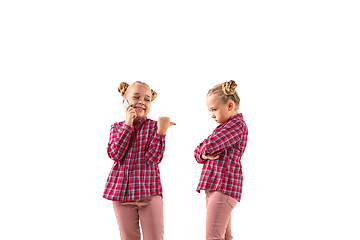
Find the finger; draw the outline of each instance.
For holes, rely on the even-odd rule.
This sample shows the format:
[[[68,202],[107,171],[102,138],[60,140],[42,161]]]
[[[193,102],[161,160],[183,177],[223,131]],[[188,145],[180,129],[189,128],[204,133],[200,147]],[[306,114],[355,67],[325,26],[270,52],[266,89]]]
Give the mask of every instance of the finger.
[[[133,104],[130,104],[127,108],[128,111],[130,108],[133,108]]]
[[[219,155],[217,155],[213,157],[215,158],[213,159],[218,159],[219,157]]]
[[[130,114],[137,116],[136,110],[134,109],[130,109],[129,111],[129,115]]]
[[[170,126],[176,125],[176,123],[174,122],[170,122]]]
[[[132,114],[134,119],[135,118],[137,117],[136,110],[133,108],[129,108],[128,111],[128,115],[129,113],[131,117]]]

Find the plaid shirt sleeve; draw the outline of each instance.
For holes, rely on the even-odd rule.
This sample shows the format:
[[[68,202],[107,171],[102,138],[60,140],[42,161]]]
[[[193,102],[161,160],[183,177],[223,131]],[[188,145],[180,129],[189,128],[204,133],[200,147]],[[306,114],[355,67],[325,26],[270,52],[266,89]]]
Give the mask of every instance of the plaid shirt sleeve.
[[[155,133],[150,143],[150,145],[146,152],[145,156],[145,160],[148,165],[153,166],[153,165],[157,165],[162,161],[163,155],[165,148],[165,135],[163,136],[156,133]]]
[[[204,160],[201,156],[202,155],[200,149],[200,148],[204,143],[206,140],[203,141],[203,142],[198,145],[198,148],[197,146],[194,152],[194,156],[197,162],[199,163],[203,163],[207,161],[208,160]],[[211,134],[210,136],[207,138],[210,138]]]
[[[215,128],[215,129],[211,135],[196,147],[194,154],[197,162],[203,164],[202,170],[197,189],[198,193],[202,190],[213,190],[220,191],[240,201],[242,192],[242,184],[243,178],[241,162],[241,158],[246,148],[248,131],[247,126],[243,118],[241,113],[240,113],[231,117],[228,122]],[[219,158],[215,160],[203,160],[200,155],[211,156],[219,155]]]
[[[126,155],[129,145],[132,132],[133,132],[133,128],[125,124],[116,123],[111,126],[110,135],[109,141],[107,149],[108,156],[113,160],[115,161],[119,161],[124,160],[124,156]]]
[[[238,142],[239,137],[241,137],[242,131],[238,123],[239,122],[230,121],[218,131],[219,127],[215,129],[213,133],[206,139],[201,143],[197,147],[194,152],[194,156],[198,163],[203,163],[207,161],[207,160],[202,159],[201,155],[210,156],[214,156],[218,155]]]
[[[129,127],[124,122],[116,123],[111,127],[110,138],[107,149],[109,157],[115,161],[108,176],[104,191],[103,197],[109,200],[125,202],[134,201],[149,196],[158,195],[162,195],[162,188],[159,169],[158,165],[162,160],[165,149],[165,136],[157,135],[157,122],[150,119],[144,118],[139,120],[135,126]]]

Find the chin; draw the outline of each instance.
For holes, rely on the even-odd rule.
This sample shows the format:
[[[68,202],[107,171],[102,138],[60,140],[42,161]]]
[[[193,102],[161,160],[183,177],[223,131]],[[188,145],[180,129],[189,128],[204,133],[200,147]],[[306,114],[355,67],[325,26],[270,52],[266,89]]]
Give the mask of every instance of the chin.
[[[221,121],[217,121],[217,123],[221,125],[225,123],[226,122]]]
[[[148,115],[146,114],[141,114],[143,115],[138,115],[139,118],[144,118]]]

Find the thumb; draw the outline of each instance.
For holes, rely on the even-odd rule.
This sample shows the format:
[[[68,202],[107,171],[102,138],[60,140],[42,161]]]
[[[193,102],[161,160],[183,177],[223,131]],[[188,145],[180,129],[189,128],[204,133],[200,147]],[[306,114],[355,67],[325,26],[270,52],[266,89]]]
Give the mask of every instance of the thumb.
[[[170,122],[170,126],[176,125],[176,123],[174,122]]]

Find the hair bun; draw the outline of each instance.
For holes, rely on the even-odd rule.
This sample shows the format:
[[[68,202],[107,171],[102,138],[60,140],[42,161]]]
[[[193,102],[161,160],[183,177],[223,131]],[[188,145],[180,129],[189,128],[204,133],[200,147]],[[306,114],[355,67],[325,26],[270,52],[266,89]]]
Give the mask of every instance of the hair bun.
[[[151,101],[152,101],[157,97],[157,93],[152,89],[151,88],[151,93],[152,97],[151,95]]]
[[[121,82],[118,88],[118,92],[122,95],[120,96],[124,96],[127,89],[128,89],[129,85],[129,84],[125,82]]]
[[[234,80],[229,80],[231,81],[228,81],[222,84],[222,89],[226,96],[227,95],[232,95],[236,93],[236,89],[237,85]]]

